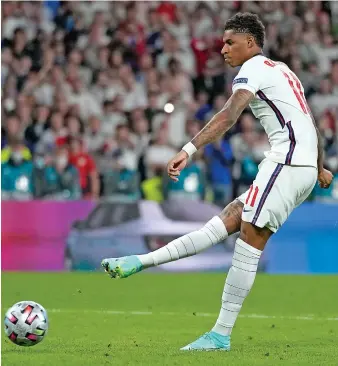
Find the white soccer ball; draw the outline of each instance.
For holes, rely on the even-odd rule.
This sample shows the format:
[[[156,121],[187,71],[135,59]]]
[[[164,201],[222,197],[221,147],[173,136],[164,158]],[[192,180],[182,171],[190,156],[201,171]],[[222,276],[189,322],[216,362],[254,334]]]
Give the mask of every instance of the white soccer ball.
[[[4,321],[5,329],[6,334],[11,341],[17,345],[24,346],[32,346],[42,341],[47,333],[48,327],[48,318],[47,313],[43,306],[33,301],[22,301],[13,305],[6,313]]]

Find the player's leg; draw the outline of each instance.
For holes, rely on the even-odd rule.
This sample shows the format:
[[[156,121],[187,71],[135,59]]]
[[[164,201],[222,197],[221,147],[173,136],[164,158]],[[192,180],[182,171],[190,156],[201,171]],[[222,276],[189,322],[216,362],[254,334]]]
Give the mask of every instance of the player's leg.
[[[222,305],[219,316],[213,330],[214,331],[225,336],[229,336],[234,325],[245,298],[249,293],[254,282],[260,257],[269,238],[284,222],[290,214],[294,208],[301,204],[308,196],[311,192],[316,181],[316,172],[314,168],[309,167],[276,167],[272,175],[281,173],[282,169],[285,171],[275,181],[275,190],[271,189],[271,195],[269,200],[267,194],[261,195],[260,202],[257,207],[255,214],[247,209],[244,210],[240,236],[237,240],[233,257],[232,266],[228,273],[222,297]],[[251,223],[256,222],[260,227]],[[287,208],[283,211],[278,208]],[[267,205],[262,210],[263,204]],[[267,189],[273,186],[267,185]],[[263,225],[271,226],[269,228]]]
[[[247,222],[242,221],[240,237],[237,239],[231,267],[228,272],[222,296],[222,303],[220,313],[215,325],[210,332],[205,333],[204,335],[181,349],[185,351],[194,350],[230,350],[230,336],[236,320],[246,296],[248,295],[254,282],[261,254],[268,240],[273,233],[270,229],[257,227]]]
[[[213,331],[224,336],[230,336],[236,320],[245,299],[252,287],[256,276],[259,260],[263,250],[267,242],[273,233],[270,229],[265,227],[261,228],[254,225],[248,222],[242,222],[240,235],[236,242],[231,268],[228,273],[225,284],[222,296],[222,302],[219,316],[212,330]]]
[[[260,257],[265,246],[270,236],[280,228],[295,207],[302,203],[311,192],[317,179],[317,173],[315,169],[310,167],[290,167],[268,161],[264,161],[246,199],[242,214],[241,236],[237,239],[232,264],[227,276],[222,296],[222,304],[219,316],[214,328],[196,341],[186,346],[182,350],[206,350],[217,349],[230,350],[230,335],[245,298],[249,293],[254,282]]]
[[[182,348],[182,350],[213,350],[217,349],[230,350],[230,336],[233,326],[244,301],[250,290],[254,281],[262,248],[263,248],[270,235],[269,229],[265,229],[266,223],[260,216],[259,225],[262,229],[255,228],[257,216],[262,215],[267,219],[266,210],[262,210],[262,205],[265,195],[265,188],[270,186],[268,177],[274,174],[275,164],[266,163],[261,165],[257,176],[250,189],[245,196],[245,201],[242,213],[242,220],[240,237],[236,241],[232,263],[227,276],[222,295],[222,300],[220,313],[214,328],[195,341]],[[243,199],[243,195],[239,198]]]
[[[201,229],[190,233],[172,241],[165,246],[147,254],[141,255],[137,255],[119,258],[110,258],[102,260],[102,265],[109,274],[113,277],[118,277],[122,278],[127,277],[144,269],[195,255],[226,239],[230,235],[239,231],[241,224],[241,216],[243,207],[243,203],[239,200],[235,200],[224,209],[219,216],[214,217]]]

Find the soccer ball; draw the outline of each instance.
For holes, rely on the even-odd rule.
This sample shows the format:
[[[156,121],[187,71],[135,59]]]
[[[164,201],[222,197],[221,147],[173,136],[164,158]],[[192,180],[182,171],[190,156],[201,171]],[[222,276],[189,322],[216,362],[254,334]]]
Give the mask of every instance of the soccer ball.
[[[31,346],[35,345],[43,340],[48,330],[48,318],[46,310],[38,303],[31,301],[22,301],[13,305],[6,313],[4,321],[5,329],[6,334],[11,341],[17,345],[24,346]]]

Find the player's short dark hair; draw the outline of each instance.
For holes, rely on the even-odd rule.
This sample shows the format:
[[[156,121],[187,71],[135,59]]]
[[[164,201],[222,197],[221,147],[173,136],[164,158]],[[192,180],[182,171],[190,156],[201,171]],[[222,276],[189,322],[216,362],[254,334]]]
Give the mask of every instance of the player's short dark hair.
[[[247,33],[253,36],[256,42],[259,47],[263,48],[264,44],[265,32],[265,27],[257,15],[252,13],[244,12],[246,13],[238,13],[225,22],[225,30],[232,30],[238,33]]]

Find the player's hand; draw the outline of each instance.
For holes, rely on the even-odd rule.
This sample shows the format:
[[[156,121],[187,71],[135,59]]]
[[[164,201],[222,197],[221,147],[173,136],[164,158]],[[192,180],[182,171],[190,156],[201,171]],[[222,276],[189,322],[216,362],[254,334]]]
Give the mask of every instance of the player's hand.
[[[323,169],[318,174],[318,182],[320,187],[325,189],[329,188],[332,182],[333,178],[333,174],[329,170]]]
[[[180,174],[181,170],[183,170],[187,163],[188,159],[189,158],[187,153],[183,150],[182,150],[172,159],[171,159],[167,165],[167,171],[168,175],[172,180],[176,182],[178,181],[178,177]]]

